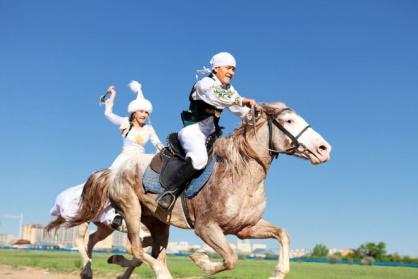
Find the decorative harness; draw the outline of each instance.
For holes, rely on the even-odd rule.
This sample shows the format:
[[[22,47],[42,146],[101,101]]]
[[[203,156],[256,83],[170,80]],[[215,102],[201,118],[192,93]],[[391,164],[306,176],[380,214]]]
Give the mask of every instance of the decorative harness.
[[[272,139],[272,126],[273,124],[288,137],[291,139],[293,147],[292,147],[288,149],[283,153],[290,154],[294,154],[299,147],[302,147],[309,152],[312,153],[303,143],[299,142],[299,138],[307,129],[311,127],[312,126],[308,125],[296,136],[293,136],[283,125],[279,123],[276,119],[279,115],[286,111],[293,111],[289,108],[284,108],[277,112],[276,114],[272,115],[268,115],[267,122],[268,120],[269,135],[268,148],[271,156],[272,156],[277,159],[279,152],[279,151],[274,150]]]
[[[268,147],[270,155],[277,159],[279,151],[275,150],[273,146],[272,137],[272,129],[273,125],[275,126],[287,136],[291,139],[293,146],[285,151],[284,153],[289,154],[294,154],[299,147],[304,147],[303,151],[307,151],[315,156],[315,154],[311,151],[302,143],[298,140],[302,134],[308,130],[312,126],[308,125],[299,132],[297,136],[293,136],[283,125],[279,123],[276,119],[279,115],[286,111],[293,111],[289,108],[284,108],[279,111],[273,115],[268,115],[267,121],[268,121],[269,134]],[[190,216],[190,209],[188,205],[187,200],[185,197],[184,192],[181,196],[181,198],[184,216],[186,220],[187,225],[192,229],[194,228],[194,223]],[[255,121],[255,117],[253,117],[253,121]],[[254,128],[255,124],[254,122]]]

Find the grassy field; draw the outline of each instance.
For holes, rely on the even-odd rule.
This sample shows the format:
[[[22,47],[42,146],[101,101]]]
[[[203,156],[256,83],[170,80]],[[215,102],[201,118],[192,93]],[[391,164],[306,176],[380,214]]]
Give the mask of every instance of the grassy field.
[[[396,267],[361,266],[355,265],[337,265],[314,263],[291,263],[291,271],[287,279],[351,279],[355,278],[362,279],[418,279],[418,268]],[[78,253],[74,252],[52,252],[8,250],[0,250],[0,265],[6,265],[18,267],[24,266],[42,269],[47,269],[52,272],[65,273],[78,273],[82,264]],[[199,277],[204,278],[226,278],[230,279],[235,278],[267,278],[273,275],[274,268],[277,262],[273,261],[253,260],[240,260],[235,270],[224,272],[218,275],[208,277],[199,269],[194,264],[188,257],[169,257],[168,261],[170,270],[173,276],[177,278]],[[95,253],[93,261],[93,270],[96,275],[105,275],[114,276],[122,272],[122,268],[114,265],[110,265],[105,262],[110,254]],[[134,272],[142,278],[153,278],[153,275],[147,267],[142,266]]]

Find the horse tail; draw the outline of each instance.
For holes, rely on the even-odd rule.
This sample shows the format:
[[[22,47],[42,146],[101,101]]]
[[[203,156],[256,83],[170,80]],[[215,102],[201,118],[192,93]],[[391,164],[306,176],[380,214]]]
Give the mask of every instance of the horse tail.
[[[84,186],[80,202],[78,215],[73,218],[69,220],[68,224],[70,228],[71,227],[79,225],[83,223],[92,221],[93,220],[97,220],[100,215],[109,204],[108,191],[109,186],[111,182],[111,172],[108,168],[94,173],[89,177]]]
[[[58,216],[57,218],[46,225],[45,229],[48,234],[51,230],[56,230],[66,223],[67,222],[62,216]]]

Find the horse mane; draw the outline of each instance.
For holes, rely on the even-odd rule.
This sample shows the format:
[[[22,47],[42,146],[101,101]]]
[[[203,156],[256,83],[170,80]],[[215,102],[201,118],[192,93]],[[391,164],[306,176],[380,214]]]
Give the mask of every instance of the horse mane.
[[[249,163],[253,160],[260,164],[266,174],[267,172],[267,165],[263,162],[262,158],[254,149],[251,145],[250,140],[254,138],[254,127],[252,119],[253,116],[251,110],[247,115],[246,119],[244,120],[239,128],[235,129],[233,133],[229,136],[220,138],[216,141],[214,151],[216,155],[225,165],[225,172],[231,173],[233,177],[236,176],[242,176]],[[276,103],[272,104],[261,104],[261,115],[256,116],[255,131],[257,132],[266,123],[268,115],[274,115],[279,110],[287,106],[282,103]]]

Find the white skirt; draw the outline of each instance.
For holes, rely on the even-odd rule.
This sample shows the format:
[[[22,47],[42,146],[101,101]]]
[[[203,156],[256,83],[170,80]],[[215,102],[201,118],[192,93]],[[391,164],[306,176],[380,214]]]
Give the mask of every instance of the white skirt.
[[[54,205],[50,211],[50,215],[55,216],[60,216],[68,221],[72,219],[78,215],[81,196],[83,190],[84,184],[80,184],[75,186],[68,188],[59,194],[56,198]],[[124,149],[122,153],[117,156],[117,157],[109,168],[110,169],[115,169],[121,167],[123,163],[130,159],[134,159],[138,161],[140,168],[144,171],[151,161],[154,155],[155,154],[147,154],[137,151],[133,149]],[[114,208],[110,206],[110,202],[105,209],[99,217],[98,220],[92,220],[90,221],[104,223],[110,225],[115,217],[116,213]]]

